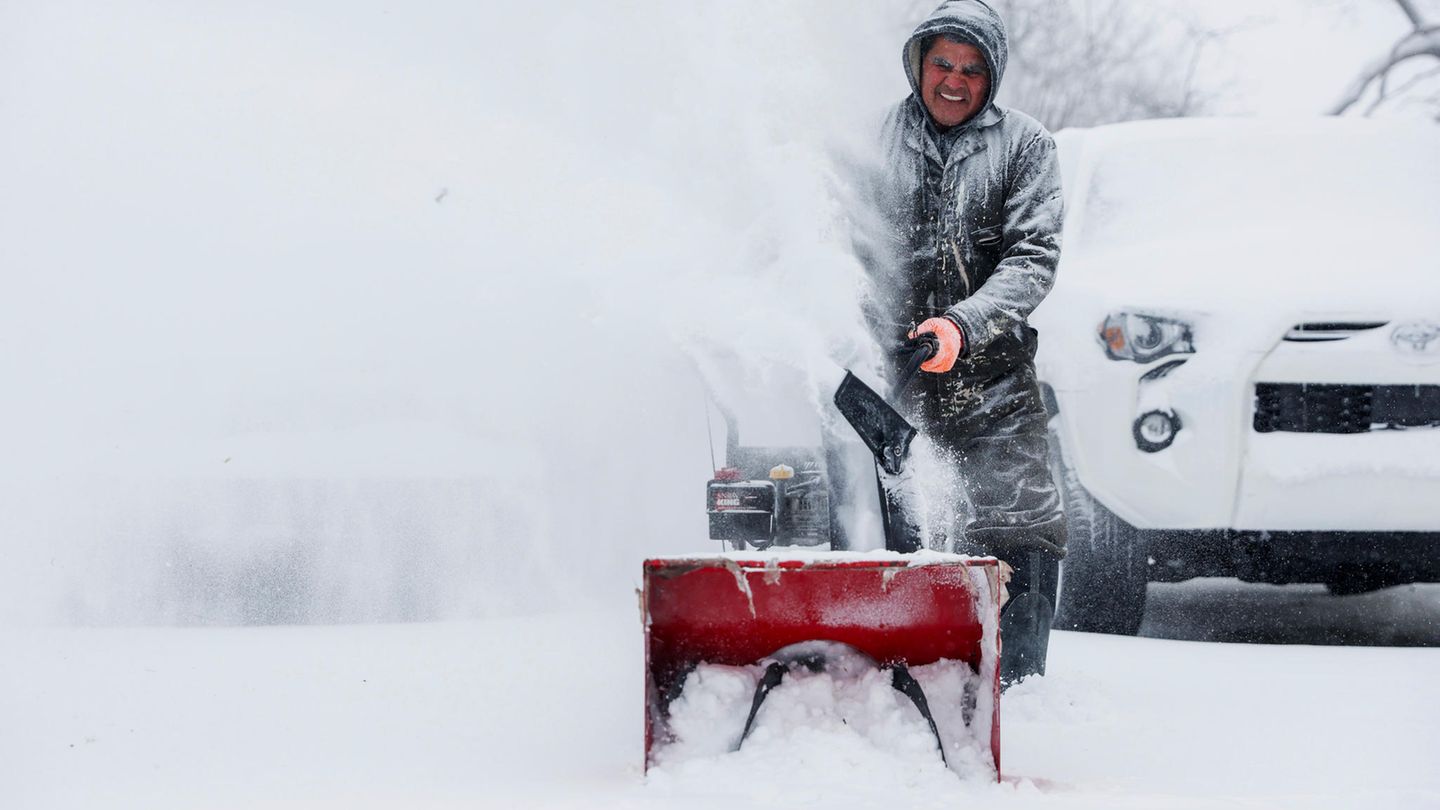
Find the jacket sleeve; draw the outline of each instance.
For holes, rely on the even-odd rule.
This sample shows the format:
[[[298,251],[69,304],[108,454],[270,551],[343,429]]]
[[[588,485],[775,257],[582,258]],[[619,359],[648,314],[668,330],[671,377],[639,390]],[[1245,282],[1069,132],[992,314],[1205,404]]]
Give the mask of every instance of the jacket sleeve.
[[[1053,139],[1042,131],[1019,152],[1004,203],[1002,241],[1003,251],[994,271],[975,293],[951,307],[945,314],[959,325],[965,337],[964,357],[981,352],[995,338],[1019,328],[1048,293],[1053,285],[1059,255],[1063,212],[1059,167]]]

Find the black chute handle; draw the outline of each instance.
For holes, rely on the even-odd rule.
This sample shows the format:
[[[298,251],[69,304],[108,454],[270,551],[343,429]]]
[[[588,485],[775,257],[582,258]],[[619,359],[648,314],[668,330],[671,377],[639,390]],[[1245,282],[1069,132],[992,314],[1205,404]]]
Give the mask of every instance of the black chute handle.
[[[896,379],[894,393],[896,397],[903,393],[918,372],[921,365],[936,355],[939,349],[939,338],[932,333],[920,333],[903,342],[896,351],[897,356],[906,356],[905,364]]]

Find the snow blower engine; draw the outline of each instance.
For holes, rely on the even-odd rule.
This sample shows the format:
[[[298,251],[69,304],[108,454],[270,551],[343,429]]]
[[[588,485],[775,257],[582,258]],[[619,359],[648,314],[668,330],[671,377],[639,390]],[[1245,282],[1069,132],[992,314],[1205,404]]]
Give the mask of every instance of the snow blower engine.
[[[735,428],[727,416],[727,466],[719,470],[707,485],[707,509],[711,539],[726,542],[733,550],[764,549],[774,546],[818,546],[832,544],[829,483],[824,471],[823,459],[815,458],[815,451],[802,448],[790,449],[741,447],[734,443]]]
[[[831,519],[833,503],[839,496],[828,471],[823,448],[746,446],[739,443],[736,420],[726,412],[726,463],[705,486],[710,539],[724,541],[732,550],[827,546],[836,551],[851,547],[843,528]],[[920,550],[923,544],[914,520],[907,517],[899,479],[916,429],[875,391],[848,372],[833,398],[838,409],[875,456],[878,487],[887,549],[904,553]],[[895,382],[897,398],[918,373],[920,365],[933,356],[939,345],[931,335],[922,335],[901,347],[906,361]]]

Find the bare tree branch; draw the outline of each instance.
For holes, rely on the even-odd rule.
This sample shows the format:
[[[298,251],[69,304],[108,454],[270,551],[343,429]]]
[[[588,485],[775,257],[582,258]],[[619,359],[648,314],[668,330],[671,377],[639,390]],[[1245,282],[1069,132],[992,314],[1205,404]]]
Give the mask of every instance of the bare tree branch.
[[[1202,113],[1210,98],[1198,89],[1200,63],[1206,50],[1226,33],[1189,24],[1185,19],[1156,12],[1133,0],[992,0],[1011,31],[1010,65],[1001,90],[1001,102],[1029,113],[1053,129],[1153,117]]]
[[[1370,63],[1328,112],[1333,115],[1340,115],[1359,102],[1371,84],[1379,80],[1383,81],[1395,67],[1412,59],[1428,56],[1440,59],[1440,26],[1433,26],[1412,32],[1398,42],[1387,55]],[[1382,101],[1385,92],[1382,87]]]
[[[1417,29],[1424,27],[1424,19],[1415,6],[1412,0],[1395,0],[1409,20],[1414,28]]]

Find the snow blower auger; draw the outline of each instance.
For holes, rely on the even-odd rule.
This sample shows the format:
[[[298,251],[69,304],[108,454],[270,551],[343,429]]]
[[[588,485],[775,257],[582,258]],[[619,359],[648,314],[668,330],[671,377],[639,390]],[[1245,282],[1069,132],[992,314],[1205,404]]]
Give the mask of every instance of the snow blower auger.
[[[670,722],[672,705],[680,698],[692,673],[704,666],[750,667],[756,682],[744,724],[728,745],[738,751],[754,730],[767,697],[789,676],[823,672],[843,677],[879,668],[890,685],[914,706],[936,740],[942,762],[959,772],[971,769],[952,755],[967,746],[981,750],[999,779],[999,612],[1001,591],[998,561],[924,551],[917,523],[908,517],[898,487],[916,430],[877,393],[848,371],[835,396],[836,405],[875,456],[887,550],[883,552],[813,551],[787,552],[769,547],[785,545],[786,477],[768,491],[757,481],[709,482],[713,534],[716,483],[735,484],[742,495],[758,490],[769,496],[738,514],[764,517],[747,525],[761,530],[753,552],[733,540],[752,536],[737,530],[730,539],[733,551],[715,555],[646,559],[642,599],[646,646],[646,768],[654,764],[656,751],[678,741]],[[924,666],[963,661],[966,678],[933,681],[948,691],[927,695],[915,673]],[[920,340],[896,382],[900,392],[934,350],[934,343]],[[823,490],[823,481],[810,483],[809,494]]]

